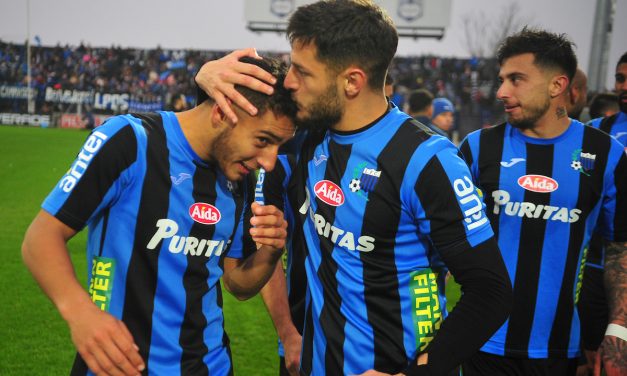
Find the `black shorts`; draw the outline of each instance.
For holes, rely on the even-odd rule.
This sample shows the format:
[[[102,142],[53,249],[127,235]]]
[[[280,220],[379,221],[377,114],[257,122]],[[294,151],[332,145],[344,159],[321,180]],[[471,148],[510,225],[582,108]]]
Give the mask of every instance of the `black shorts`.
[[[606,296],[604,288],[603,269],[587,266],[584,268],[584,277],[578,305],[578,310],[581,323],[581,337],[584,350],[597,350],[605,335],[605,331],[608,323],[608,308]]]
[[[578,358],[542,359],[535,359],[504,357],[482,352],[478,352],[469,360],[462,365],[462,376],[484,376],[484,375],[497,376],[575,376],[578,363]]]
[[[286,367],[285,363],[285,359],[283,356],[279,356],[280,361],[279,368],[279,376],[289,376],[289,373]]]

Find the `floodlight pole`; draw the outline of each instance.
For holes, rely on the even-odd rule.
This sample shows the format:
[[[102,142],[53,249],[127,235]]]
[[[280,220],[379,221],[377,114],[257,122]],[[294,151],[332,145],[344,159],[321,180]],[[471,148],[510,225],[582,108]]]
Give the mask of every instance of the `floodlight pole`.
[[[30,32],[30,0],[27,0],[26,4],[27,6],[27,40],[26,44],[27,54],[27,86],[28,84],[27,93],[27,109],[29,114],[34,114],[34,107],[32,83],[31,70],[31,45],[30,41],[31,37]]]

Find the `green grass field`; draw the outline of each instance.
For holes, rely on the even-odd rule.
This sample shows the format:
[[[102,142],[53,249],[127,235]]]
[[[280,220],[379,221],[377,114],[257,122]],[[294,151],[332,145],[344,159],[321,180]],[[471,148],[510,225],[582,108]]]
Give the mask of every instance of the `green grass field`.
[[[65,323],[34,281],[21,261],[20,248],[24,233],[28,225],[37,212],[42,201],[63,173],[67,170],[87,135],[85,131],[0,126],[0,233],[0,254],[2,261],[0,268],[0,339],[2,343],[0,354],[0,375],[68,375],[75,352]],[[224,307],[226,322],[226,329],[231,339],[231,347],[234,359],[235,375],[277,375],[276,335],[262,301],[258,296],[246,302],[238,302],[225,292]],[[80,280],[85,281],[86,277],[84,249],[86,241],[86,233],[82,232],[70,241],[69,246],[74,265]],[[459,289],[453,284],[449,297],[449,306],[459,297]]]

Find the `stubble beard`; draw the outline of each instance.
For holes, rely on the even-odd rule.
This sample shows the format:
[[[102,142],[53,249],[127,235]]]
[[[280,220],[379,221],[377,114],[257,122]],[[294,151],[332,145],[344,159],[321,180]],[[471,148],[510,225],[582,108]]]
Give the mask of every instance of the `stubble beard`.
[[[316,131],[325,131],[332,128],[342,119],[343,111],[341,100],[338,96],[335,85],[330,85],[322,96],[312,103],[306,115],[302,117],[297,117],[296,122],[299,129],[304,129]]]
[[[544,116],[550,107],[550,99],[547,97],[545,101],[541,104],[537,106],[527,108],[528,115],[525,116],[519,120],[513,119],[508,115],[508,122],[514,127],[521,130],[525,130],[534,128],[538,120]]]

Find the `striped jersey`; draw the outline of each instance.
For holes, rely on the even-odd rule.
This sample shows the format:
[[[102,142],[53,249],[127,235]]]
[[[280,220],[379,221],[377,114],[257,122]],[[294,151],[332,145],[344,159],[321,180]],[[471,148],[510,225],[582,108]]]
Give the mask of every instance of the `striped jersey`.
[[[294,249],[294,215],[287,198],[287,185],[295,164],[295,155],[279,155],[274,169],[270,172],[265,172],[262,168],[259,172],[255,194],[255,200],[262,204],[273,205],[282,210],[288,223],[288,236],[286,240],[286,250],[284,266],[289,304],[292,321],[298,332],[302,335],[305,304],[305,296],[307,288],[307,280],[304,267],[304,252],[299,248]],[[284,349],[279,340],[278,354],[284,356]]]
[[[70,169],[44,201],[42,208],[78,232],[87,224],[89,228],[87,249],[89,292],[95,305],[124,321],[132,334],[147,368],[146,374],[173,375],[224,375],[233,374],[227,335],[223,328],[222,299],[219,279],[223,272],[222,265],[224,256],[240,258],[242,254],[242,225],[246,204],[244,184],[230,183],[217,167],[203,162],[187,141],[173,112],[162,112],[148,115],[125,115],[112,118],[91,133]],[[78,375],[88,373],[85,363],[78,355],[71,374]]]
[[[623,112],[618,112],[617,114],[604,118],[599,118],[591,120],[587,125],[600,129],[614,137],[625,147],[627,153],[627,113]],[[593,236],[590,246],[589,254],[586,261],[586,265],[591,267],[603,269],[604,265],[604,250],[602,240],[597,236]]]
[[[432,261],[435,255],[465,251],[491,238],[493,234],[484,211],[484,205],[472,183],[470,173],[453,144],[393,107],[373,123],[357,131],[349,133],[338,132],[312,133],[305,140],[288,184],[289,203],[294,211],[294,254],[302,250],[308,285],[306,301],[301,369],[305,374],[323,375],[358,374],[370,369],[391,373],[402,371],[414,356],[428,346],[440,326],[443,304],[438,295],[438,270]]]
[[[513,285],[514,303],[510,317],[483,347],[482,351],[499,355],[527,358],[571,358],[578,355],[580,343],[580,323],[575,305],[580,287],[586,247],[597,222],[601,224],[602,235],[609,240],[623,241],[627,238],[625,190],[627,161],[621,144],[602,132],[572,119],[567,130],[558,137],[550,139],[529,138],[507,123],[471,133],[463,142],[460,148],[469,166],[476,184],[484,192],[487,211]]]

